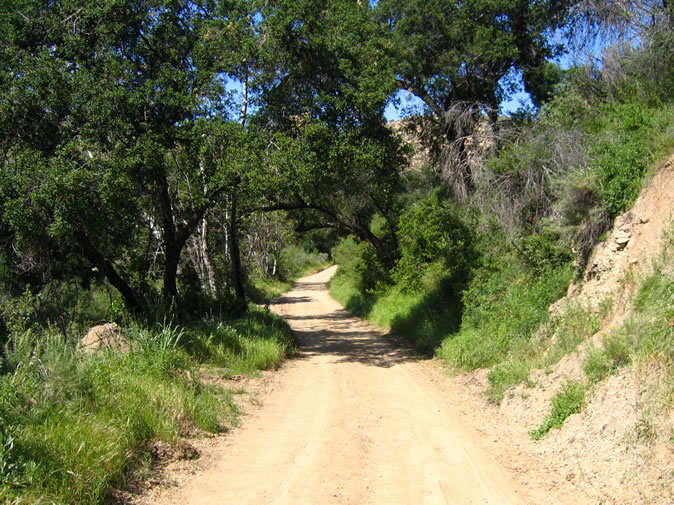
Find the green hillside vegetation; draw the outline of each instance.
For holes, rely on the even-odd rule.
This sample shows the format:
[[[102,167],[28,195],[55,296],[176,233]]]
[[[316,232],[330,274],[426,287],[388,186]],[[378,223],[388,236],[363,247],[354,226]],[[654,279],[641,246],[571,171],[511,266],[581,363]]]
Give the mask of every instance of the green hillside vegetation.
[[[420,354],[435,354],[454,367],[466,370],[489,367],[490,398],[498,403],[507,387],[527,381],[531,370],[551,366],[599,329],[599,317],[578,307],[569,307],[563,315],[551,316],[547,307],[565,294],[570,281],[581,273],[592,247],[602,240],[616,217],[627,210],[638,196],[645,177],[674,150],[674,75],[669,67],[655,70],[644,62],[671,61],[672,31],[654,31],[652,43],[636,48],[618,45],[606,50],[604,67],[582,66],[567,71],[548,101],[534,115],[524,114],[520,120],[502,119],[492,126],[491,146],[473,160],[470,189],[443,173],[442,158],[430,158],[426,171],[405,174],[413,190],[405,196],[408,209],[396,231],[402,254],[395,268],[382,275],[371,276],[382,269],[365,245],[349,238],[336,247],[332,254],[341,267],[331,285],[331,294],[354,312],[409,338]],[[657,275],[646,280],[636,300],[637,311],[654,326],[637,332],[632,320],[620,335],[629,334],[629,345],[621,335],[611,339],[603,351],[596,351],[586,366],[592,383],[606,376],[612,369],[630,363],[634,354],[646,355],[668,371],[670,356],[663,341],[671,337],[670,319],[656,307],[666,306],[668,277]],[[458,223],[439,222],[431,208],[440,201],[450,202]],[[657,282],[660,300],[644,305],[644,291]],[[413,228],[407,219],[417,211],[421,217]],[[404,246],[426,239],[429,243],[417,249]],[[559,422],[556,416],[538,436]],[[583,401],[574,401],[576,410]]]
[[[179,449],[181,435],[225,431],[238,422],[234,394],[211,380],[278,367],[296,346],[287,325],[263,308],[298,277],[334,261],[341,265],[330,289],[349,309],[409,338],[422,355],[436,354],[460,369],[491,367],[492,398],[497,401],[508,386],[526,380],[531,368],[552,365],[598,325],[597,318],[579,309],[551,319],[546,307],[560,297],[617,215],[629,208],[653,166],[674,148],[674,14],[668,2],[642,2],[598,11],[587,1],[293,0],[66,1],[8,0],[0,11],[0,502],[104,504],[155,464],[154,446],[161,441]],[[637,314],[603,351],[588,356],[588,387],[625,363],[652,360],[671,370],[671,258],[667,257],[658,278],[646,280],[637,298]],[[386,106],[402,104],[401,93],[413,94],[422,105],[404,122],[428,160],[420,169],[409,169],[413,148],[384,120]],[[111,349],[88,355],[78,348],[91,325],[116,322],[129,342],[129,353]],[[578,64],[565,71],[558,62],[575,47],[598,40],[616,42],[606,49],[602,64]],[[506,119],[498,107],[519,89],[528,93],[533,103]]]

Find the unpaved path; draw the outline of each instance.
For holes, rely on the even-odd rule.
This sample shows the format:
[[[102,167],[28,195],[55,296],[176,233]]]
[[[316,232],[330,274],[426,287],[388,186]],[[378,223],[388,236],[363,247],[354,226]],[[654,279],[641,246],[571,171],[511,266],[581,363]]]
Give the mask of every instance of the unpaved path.
[[[298,336],[301,347],[300,357],[290,362],[279,376],[279,382],[255,414],[245,419],[243,428],[223,439],[217,457],[182,487],[165,492],[156,503],[169,504],[285,505],[360,504],[394,505],[455,504],[527,505],[532,504],[581,504],[582,500],[558,495],[537,479],[525,486],[520,475],[498,463],[492,455],[494,445],[507,445],[508,441],[498,441],[466,424],[455,405],[448,403],[448,397],[425,365],[414,360],[408,353],[391,346],[379,331],[351,316],[329,297],[325,283],[334,272],[333,268],[300,280],[293,290],[278,300],[271,308],[287,319]]]

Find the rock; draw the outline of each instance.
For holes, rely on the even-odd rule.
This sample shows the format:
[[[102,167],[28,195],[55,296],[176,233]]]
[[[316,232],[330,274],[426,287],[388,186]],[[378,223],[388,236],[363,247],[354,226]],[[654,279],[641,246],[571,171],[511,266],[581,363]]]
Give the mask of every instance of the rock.
[[[617,237],[616,236],[615,240],[618,250],[621,250],[625,248],[631,237],[628,235],[621,235]]]
[[[118,350],[122,352],[129,352],[130,348],[129,342],[126,336],[122,334],[120,326],[115,323],[107,323],[109,324],[100,325],[92,327],[80,343],[80,348],[87,353],[92,353],[102,349],[107,349]]]

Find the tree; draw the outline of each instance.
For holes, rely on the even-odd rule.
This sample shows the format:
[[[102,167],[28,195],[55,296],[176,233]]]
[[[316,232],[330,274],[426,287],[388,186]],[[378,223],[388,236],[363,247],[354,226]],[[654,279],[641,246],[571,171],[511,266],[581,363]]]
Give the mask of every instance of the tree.
[[[264,23],[260,63],[263,71],[259,79],[259,110],[253,126],[259,138],[266,140],[260,186],[266,201],[262,209],[301,212],[298,218],[300,231],[323,227],[333,227],[357,235],[371,244],[386,264],[393,266],[397,252],[394,231],[397,220],[396,195],[405,153],[393,132],[386,127],[382,113],[396,85],[391,48],[368,3],[356,1],[304,1],[286,0],[272,3],[262,10]],[[369,230],[370,220],[378,212],[389,221],[390,234],[384,240]]]
[[[400,88],[407,90],[422,100],[428,112],[425,123],[428,133],[425,139],[437,161],[447,153],[447,145],[452,144],[456,155],[452,169],[460,172],[458,180],[466,192],[472,188],[470,168],[467,162],[467,140],[485,119],[494,124],[498,116],[499,104],[515,90],[514,76],[520,71],[526,88],[537,103],[547,98],[555,80],[547,59],[560,53],[561,48],[551,43],[549,35],[565,22],[569,2],[549,0],[544,1],[506,0],[471,0],[459,2],[449,2],[442,0],[383,0],[376,5],[378,14],[396,48],[399,60],[398,79]]]
[[[147,271],[136,272],[141,281],[132,287],[131,276],[124,271],[125,249],[144,223],[149,230],[146,239],[159,245],[164,302],[168,307],[177,300],[176,274],[184,246],[207,212],[232,183],[222,169],[227,160],[205,160],[209,128],[202,119],[229,120],[222,77],[236,66],[236,49],[244,36],[248,18],[241,4],[203,0],[88,3],[84,0],[75,0],[59,3],[25,2],[16,4],[2,27],[2,46],[10,74],[3,81],[3,108],[20,116],[2,123],[3,170],[9,167],[17,203],[27,198],[39,208],[50,236],[68,243],[106,275],[132,308],[139,309],[144,303],[138,290],[146,281]],[[21,185],[21,181],[30,176],[34,166],[23,162],[31,152],[40,167],[40,185]],[[31,115],[24,118],[16,111],[25,102]],[[14,221],[18,234],[28,237],[19,221]],[[34,128],[45,125],[49,135],[41,136]],[[45,189],[54,187],[49,197],[37,198]],[[90,201],[80,193],[88,191],[93,195]]]

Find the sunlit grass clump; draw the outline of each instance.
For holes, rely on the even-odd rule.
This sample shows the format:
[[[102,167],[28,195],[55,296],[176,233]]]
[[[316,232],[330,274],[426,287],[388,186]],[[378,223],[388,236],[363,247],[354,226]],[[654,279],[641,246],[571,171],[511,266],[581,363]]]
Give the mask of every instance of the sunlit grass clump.
[[[226,375],[242,373],[251,374],[259,370],[277,367],[294,346],[292,336],[286,324],[265,310],[251,309],[245,316],[218,323],[205,321],[183,328],[167,323],[148,329],[127,329],[131,349],[129,353],[109,350],[87,355],[77,348],[77,338],[65,338],[59,333],[39,334],[29,331],[13,335],[8,344],[4,361],[5,374],[0,376],[0,499],[12,503],[96,504],[108,501],[114,489],[123,488],[137,471],[152,464],[151,447],[156,440],[176,445],[181,436],[199,431],[216,433],[236,424],[238,412],[230,392],[221,387],[204,383],[200,374],[201,364],[214,364],[224,369]]]

